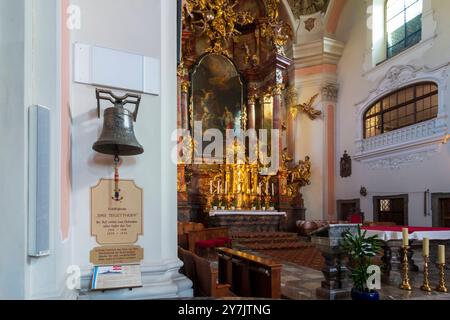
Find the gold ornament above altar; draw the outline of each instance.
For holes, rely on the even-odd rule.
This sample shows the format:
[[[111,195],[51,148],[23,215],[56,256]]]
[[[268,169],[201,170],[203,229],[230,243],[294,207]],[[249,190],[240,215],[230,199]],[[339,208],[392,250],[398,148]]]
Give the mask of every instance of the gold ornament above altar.
[[[288,40],[292,38],[292,30],[289,24],[286,23],[279,18],[279,8],[280,0],[265,0],[266,9],[267,13],[268,21],[261,25],[261,32],[262,36],[269,38],[272,42],[276,50],[277,54],[285,56],[285,47],[288,41]]]
[[[226,49],[229,40],[241,34],[237,29],[237,26],[244,26],[254,22],[254,17],[247,11],[238,12],[235,8],[238,3],[238,0],[187,0],[187,7],[184,11],[184,16],[185,20],[192,30],[199,31],[207,36],[209,42],[209,46],[206,50],[207,53],[212,53],[223,54],[230,56]]]

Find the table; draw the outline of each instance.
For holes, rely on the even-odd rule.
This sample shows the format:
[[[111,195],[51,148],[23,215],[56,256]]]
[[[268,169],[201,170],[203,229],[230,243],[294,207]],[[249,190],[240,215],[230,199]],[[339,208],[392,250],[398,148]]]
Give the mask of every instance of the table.
[[[376,226],[374,227],[363,227],[361,228],[367,232],[367,236],[377,236],[383,243],[382,247],[384,252],[383,260],[384,268],[383,280],[387,283],[399,282],[400,276],[401,265],[402,233],[403,228],[408,228],[409,233],[410,247],[408,253],[408,260],[410,271],[417,272],[420,270],[414,261],[414,252],[412,248],[417,242],[421,242],[425,238],[430,239],[430,260],[433,264],[437,259],[437,245],[443,242],[450,240],[450,228],[444,228],[418,227],[388,226]]]
[[[287,216],[286,212],[270,211],[238,211],[218,210],[213,210],[209,212],[209,216],[211,217],[216,216],[234,216],[239,215],[258,216]]]
[[[277,232],[281,230],[287,216],[286,212],[270,211],[210,211],[208,219],[208,227],[228,227],[231,233],[240,232]]]

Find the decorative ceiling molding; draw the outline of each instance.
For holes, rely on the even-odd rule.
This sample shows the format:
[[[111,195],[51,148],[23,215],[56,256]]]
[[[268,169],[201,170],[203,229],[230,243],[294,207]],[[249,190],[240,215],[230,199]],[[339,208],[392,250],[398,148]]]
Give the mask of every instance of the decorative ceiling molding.
[[[305,16],[314,14],[318,12],[326,13],[330,0],[287,0],[296,19],[300,19],[301,16]]]

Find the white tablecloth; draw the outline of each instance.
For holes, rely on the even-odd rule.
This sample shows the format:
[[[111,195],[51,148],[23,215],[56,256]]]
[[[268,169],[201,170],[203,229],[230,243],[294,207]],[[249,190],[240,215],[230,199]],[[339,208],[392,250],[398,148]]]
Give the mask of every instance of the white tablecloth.
[[[226,211],[220,210],[214,211],[214,210],[209,212],[210,217],[211,216],[215,216],[234,215],[239,215],[258,216],[287,216],[286,212],[270,211]]]
[[[450,240],[450,231],[420,231],[409,234],[409,240],[416,240],[421,241],[425,238],[432,240]],[[367,230],[366,236],[372,236],[377,235],[380,240],[387,241],[398,240],[402,240],[403,236],[402,232],[388,231],[377,231]]]

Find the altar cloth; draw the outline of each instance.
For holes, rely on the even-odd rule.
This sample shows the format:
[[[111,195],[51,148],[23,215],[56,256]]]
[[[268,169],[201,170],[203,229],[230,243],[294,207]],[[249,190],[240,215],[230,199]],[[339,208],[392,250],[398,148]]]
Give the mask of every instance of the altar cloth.
[[[376,235],[381,240],[385,241],[402,240],[403,236],[402,232],[403,228],[408,228],[410,240],[417,240],[421,241],[425,238],[432,240],[450,240],[450,228],[441,228],[421,227],[383,226],[375,227],[362,227],[362,231],[363,230],[367,231],[367,236],[372,236]]]
[[[241,215],[246,216],[287,216],[286,212],[270,211],[234,211],[218,210],[214,210],[209,212],[209,216],[213,217],[214,216],[237,216]]]

